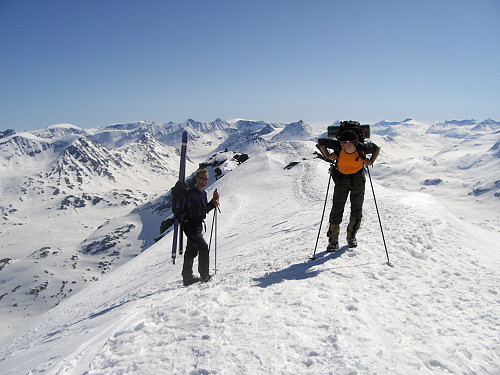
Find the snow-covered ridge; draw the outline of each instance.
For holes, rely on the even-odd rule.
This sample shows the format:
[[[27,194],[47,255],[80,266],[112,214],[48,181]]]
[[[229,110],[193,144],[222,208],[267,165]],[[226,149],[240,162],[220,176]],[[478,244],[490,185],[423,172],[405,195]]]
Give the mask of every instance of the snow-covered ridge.
[[[152,244],[158,233],[160,221],[169,214],[168,192],[178,178],[179,142],[181,132],[187,130],[189,134],[188,171],[194,171],[198,163],[210,161],[216,148],[224,143],[223,151],[234,152],[240,142],[250,137],[267,147],[267,143],[258,134],[263,128],[282,129],[282,125],[256,121],[240,120],[230,124],[220,119],[206,124],[190,119],[181,124],[162,124],[146,121],[140,121],[128,124],[115,124],[98,129],[84,130],[72,124],[56,124],[41,130],[26,132],[3,131],[0,140],[0,214],[2,218],[0,236],[1,275],[5,291],[0,294],[3,335],[34,316],[53,306],[113,269],[120,266]],[[222,175],[232,168],[221,162],[213,172]],[[159,207],[148,205],[160,198]]]
[[[114,271],[107,274],[3,341],[0,346],[0,374],[106,374],[129,373],[154,374],[341,374],[496,374],[500,368],[500,356],[496,350],[500,329],[498,286],[500,282],[500,255],[494,245],[500,241],[499,232],[481,228],[453,215],[432,196],[435,186],[421,184],[412,174],[429,160],[428,171],[446,161],[431,152],[444,137],[424,132],[422,141],[411,156],[399,149],[409,139],[404,132],[389,139],[375,134],[373,141],[382,146],[384,153],[371,172],[393,269],[387,267],[373,198],[367,190],[358,249],[349,252],[344,245],[337,254],[325,254],[326,237],[321,235],[317,261],[309,261],[318,231],[328,177],[328,164],[312,157],[314,141],[274,142],[237,166],[232,152],[212,154],[207,160],[212,176],[209,192],[216,188],[221,194],[221,212],[218,216],[217,274],[210,283],[183,288],[180,281],[181,263],[171,264],[169,252],[172,240],[169,235]],[[51,250],[42,249],[31,256],[39,261],[58,258]],[[417,193],[394,188],[397,180],[420,189]],[[136,224],[130,216],[115,224],[124,231],[123,224]],[[497,135],[490,134],[473,141],[486,144]],[[145,205],[160,207],[165,197],[158,197]],[[393,175],[377,175],[392,163]],[[223,178],[215,179],[217,167],[227,172]],[[59,284],[65,294],[74,284]],[[38,299],[46,295],[46,288],[38,291]],[[207,220],[207,241],[212,222]],[[341,234],[345,236],[346,212]],[[112,246],[109,250],[120,249],[123,243]],[[403,164],[397,162],[404,154],[407,158]],[[216,259],[212,246],[212,269]],[[144,210],[138,206],[133,210],[138,214]],[[6,264],[2,273],[15,264]],[[475,173],[472,167],[463,173]]]
[[[488,132],[500,130],[500,123],[490,119],[488,119],[481,122],[475,121],[477,120],[448,121],[433,124],[427,131],[428,133],[435,134],[442,134],[446,137],[453,138],[469,138],[472,136],[477,137]]]
[[[72,134],[79,135],[83,135],[85,136],[89,134],[84,130],[74,125],[70,124],[56,124],[51,126],[50,126],[41,131],[33,133],[34,134],[41,138],[57,138]]]
[[[19,133],[5,132],[0,140],[0,212],[2,219],[0,238],[0,275],[4,288],[0,295],[0,310],[3,332],[21,325],[132,259],[151,246],[159,230],[159,222],[169,214],[169,190],[177,179],[180,132],[187,130],[189,134],[188,173],[193,172],[202,162],[210,166],[213,185],[220,174],[229,176],[237,170],[249,168],[243,164],[236,169],[234,155],[248,154],[250,160],[263,158],[278,170],[302,170],[315,150],[313,141],[318,135],[307,123],[300,121],[289,124],[244,120],[226,121],[219,119],[209,123],[203,123],[190,119],[180,124],[143,121],[84,130],[72,125],[55,125],[39,131]],[[499,170],[499,124],[492,120],[427,124],[408,119],[400,122],[382,122],[372,125],[372,140],[382,146],[382,153],[372,171],[373,178],[383,187],[398,191],[422,192],[432,194],[456,215],[485,228],[499,230],[500,216],[495,207],[500,195]],[[278,179],[270,181],[263,180],[257,195],[279,188],[283,182]],[[470,136],[452,137],[448,132],[460,128]],[[258,168],[247,171],[257,180],[262,178]],[[310,185],[310,181],[298,180],[303,188]],[[247,204],[243,198],[237,205],[242,207]],[[296,191],[306,197],[310,192]]]

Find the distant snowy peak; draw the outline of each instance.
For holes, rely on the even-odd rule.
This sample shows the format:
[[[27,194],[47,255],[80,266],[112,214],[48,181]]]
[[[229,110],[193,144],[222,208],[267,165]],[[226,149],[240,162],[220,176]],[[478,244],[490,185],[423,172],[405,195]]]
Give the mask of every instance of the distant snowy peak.
[[[211,132],[218,130],[223,130],[232,127],[229,123],[219,118],[214,121],[207,123],[199,122],[192,119],[188,119],[188,120],[180,125],[187,130],[189,129],[200,132],[204,133]]]
[[[375,126],[385,126],[404,125],[414,125],[414,120],[410,119],[412,118],[408,118],[402,121],[387,121],[383,120],[373,125]]]
[[[191,141],[202,138],[208,134],[211,135],[220,132],[226,132],[235,126],[220,119],[206,123],[189,119],[179,124],[171,122],[163,124],[146,121],[141,121],[132,123],[118,124],[111,125],[101,129],[94,129],[91,136],[89,138],[105,146],[110,149],[121,147],[128,144],[133,143],[140,139],[145,133],[149,133],[152,137],[164,144],[175,147],[179,147],[182,132],[187,131]]]
[[[52,148],[53,144],[52,142],[39,138],[34,135],[27,133],[21,133],[19,134],[14,132],[9,138],[8,136],[0,140],[0,156],[7,161],[24,156],[28,156],[32,157]]]
[[[495,121],[491,119],[487,119],[487,120],[481,122],[476,125],[471,129],[474,131],[481,131],[479,132],[493,130],[495,131],[500,129],[500,122],[495,122]]]
[[[286,125],[284,129],[279,133],[270,139],[274,142],[279,141],[286,141],[309,140],[315,138],[318,134],[311,126],[304,122],[305,121],[300,120],[300,121]]]
[[[234,122],[234,124],[237,128],[238,130],[247,131],[257,132],[261,131],[265,128],[270,128],[275,129],[284,127],[283,126],[283,125],[279,123],[269,123],[264,121],[260,121],[248,120],[239,119],[238,121]]]
[[[263,128],[258,133],[259,136],[263,136],[271,133],[276,129],[274,128],[268,124]]]
[[[121,124],[115,124],[99,130],[95,130],[92,135],[88,137],[90,139],[110,149],[121,147],[127,144],[135,142],[145,133],[154,133],[155,124],[148,122],[135,122],[137,123]]]
[[[134,130],[142,127],[146,127],[155,125],[155,123],[154,122],[146,121],[136,121],[138,122],[126,123],[119,123],[110,125],[103,128],[103,130],[111,130],[122,131],[120,130],[127,131]]]
[[[149,133],[144,133],[138,140],[133,143],[128,144],[116,150],[117,151],[126,154],[128,154],[134,150],[140,150],[144,152],[155,153],[159,153],[174,156],[178,153],[177,149],[165,145],[160,142]]]
[[[103,177],[111,181],[115,182],[115,172],[124,166],[124,162],[119,158],[113,154],[103,146],[84,137],[77,140],[63,151],[58,159],[52,165],[49,175],[57,179],[59,184],[63,183],[70,188],[86,183],[90,183],[97,177]]]
[[[58,185],[64,184],[71,189],[82,185],[95,184],[100,185],[104,183],[120,184],[138,175],[138,171],[149,176],[153,175],[171,176],[178,162],[178,151],[174,148],[162,144],[148,133],[144,133],[136,142],[127,144],[118,149],[110,150],[99,143],[83,137],[79,138],[72,144],[62,151],[57,160],[52,163],[49,176],[56,179]]]
[[[479,123],[475,120],[453,120],[435,123],[430,126],[426,124],[410,119],[399,122],[382,121],[372,125],[371,130],[372,134],[376,134],[380,136],[394,137],[399,136],[406,136],[412,138],[426,134],[438,134],[450,138],[468,138],[482,135],[491,131],[500,130],[500,123],[489,119]]]
[[[8,137],[13,135],[17,133],[12,129],[8,129],[4,131],[0,131],[0,139]]]
[[[471,136],[480,136],[486,132],[500,130],[500,122],[496,122],[490,118],[486,120],[478,123],[476,120],[461,120],[459,121],[455,120],[436,123],[431,126],[426,132],[430,134],[441,134],[449,138],[467,138]]]
[[[63,137],[69,135],[87,135],[87,132],[77,126],[70,124],[56,124],[48,127],[40,131],[32,132],[37,136],[41,138],[46,138],[51,139]]]
[[[219,146],[215,151],[233,150],[238,152],[253,153],[266,148],[270,144],[257,132],[247,131],[239,130],[241,131],[236,131],[230,134],[228,138],[223,142]]]
[[[463,126],[474,125],[478,122],[476,120],[472,119],[466,119],[464,120],[447,120],[443,122],[444,125]]]
[[[151,135],[148,133],[144,133],[138,141],[124,146],[116,151],[116,154],[119,154],[123,160],[128,162],[141,168],[146,169],[155,174],[172,174],[174,171],[177,172],[177,166],[179,157],[179,153],[177,149],[163,144],[157,140]]]

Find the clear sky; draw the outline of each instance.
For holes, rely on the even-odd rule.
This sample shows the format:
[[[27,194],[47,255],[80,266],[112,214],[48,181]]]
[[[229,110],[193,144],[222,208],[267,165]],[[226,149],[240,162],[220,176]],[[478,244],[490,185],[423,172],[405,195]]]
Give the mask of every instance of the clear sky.
[[[311,124],[328,124],[338,119],[352,119],[371,123],[383,120],[402,120],[409,117],[424,122],[458,119],[500,119],[500,0],[338,0],[238,0],[226,1],[192,0],[161,1],[145,0],[0,0],[0,129],[31,130],[57,123],[70,123],[85,128],[105,126],[114,123],[147,120],[159,122],[181,122],[189,118],[205,122],[215,120],[241,118],[289,123],[301,119]]]

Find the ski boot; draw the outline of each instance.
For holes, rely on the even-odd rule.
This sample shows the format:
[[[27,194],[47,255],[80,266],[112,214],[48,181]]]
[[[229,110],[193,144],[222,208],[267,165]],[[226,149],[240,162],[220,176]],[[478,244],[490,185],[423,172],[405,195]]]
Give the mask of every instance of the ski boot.
[[[184,260],[182,273],[183,283],[184,286],[188,286],[198,282],[200,281],[200,278],[196,277],[193,276],[193,266],[194,258],[184,256]]]
[[[348,244],[349,248],[354,248],[358,246],[356,238],[352,237],[354,238],[347,239]]]
[[[200,281],[201,281],[201,279],[197,277],[191,276],[193,277],[184,278],[183,281],[183,285],[185,286],[189,286],[194,284]]]
[[[326,250],[329,253],[333,253],[339,250],[339,246],[338,242],[329,242],[329,243]]]
[[[360,228],[361,218],[357,218],[352,216],[350,216],[350,220],[347,229],[347,240],[349,248],[353,248],[358,246],[357,241],[355,237],[357,232]]]
[[[202,276],[200,279],[200,281],[204,283],[210,281],[212,276],[210,275],[204,275],[206,276]]]

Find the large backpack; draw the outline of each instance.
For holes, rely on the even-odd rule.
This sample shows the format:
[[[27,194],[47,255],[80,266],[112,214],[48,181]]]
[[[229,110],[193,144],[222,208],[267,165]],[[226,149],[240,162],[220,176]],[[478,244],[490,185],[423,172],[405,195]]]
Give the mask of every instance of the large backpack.
[[[339,125],[333,125],[328,127],[328,137],[337,139],[344,131],[349,130],[354,131],[358,137],[359,143],[364,143],[365,138],[370,138],[370,125],[362,125],[356,121],[341,121]]]
[[[363,143],[364,143],[365,139],[370,137],[370,125],[360,125],[360,123],[356,121],[341,121],[339,125],[333,125],[328,127],[328,136],[330,142],[329,148],[333,149],[336,154],[340,155],[341,148],[339,143],[337,141],[333,141],[332,138],[337,139],[345,131],[350,130],[355,132],[358,137],[359,143]],[[330,173],[331,173],[333,180],[338,174],[333,173],[337,170],[337,163],[336,161],[332,163],[331,160],[325,158],[323,155],[316,152],[316,156],[332,164]],[[361,148],[359,144],[358,144],[356,148],[359,156],[361,159],[365,159],[365,155]],[[315,146],[319,149],[319,145]]]
[[[185,214],[185,203],[187,195],[189,190],[187,185],[183,182],[178,181],[175,186],[171,190],[171,198],[172,202],[176,201],[181,203],[177,208],[176,212],[172,211],[172,215],[162,221],[160,225],[160,236],[154,239],[157,243],[162,237],[162,234],[168,230],[175,222],[175,215],[177,215],[181,224],[184,220]]]

